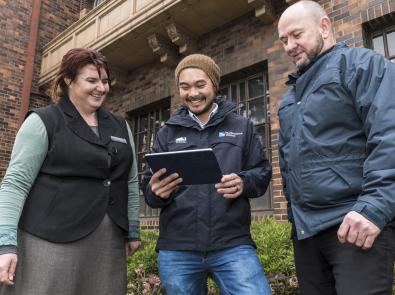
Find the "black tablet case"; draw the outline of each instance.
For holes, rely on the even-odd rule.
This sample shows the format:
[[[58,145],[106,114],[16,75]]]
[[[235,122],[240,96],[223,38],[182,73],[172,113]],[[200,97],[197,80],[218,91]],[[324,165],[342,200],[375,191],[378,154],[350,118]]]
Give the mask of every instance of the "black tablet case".
[[[171,152],[146,154],[145,158],[153,173],[162,168],[166,168],[167,170],[166,174],[162,178],[176,172],[181,176],[183,180],[182,185],[219,183],[222,177],[222,173],[213,150],[209,148],[205,149],[187,150]]]

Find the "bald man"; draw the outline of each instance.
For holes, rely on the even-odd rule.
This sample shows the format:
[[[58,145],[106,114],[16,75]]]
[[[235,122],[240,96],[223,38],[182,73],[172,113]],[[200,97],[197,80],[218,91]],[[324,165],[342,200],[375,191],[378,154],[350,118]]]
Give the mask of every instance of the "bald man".
[[[284,192],[289,204],[289,218],[292,223],[296,270],[302,295],[354,295],[392,294],[393,269],[395,254],[395,65],[377,53],[363,48],[350,48],[346,45],[335,41],[330,20],[323,8],[314,1],[300,1],[285,10],[278,23],[279,37],[287,54],[298,70],[289,76],[287,83],[289,90],[282,98],[279,109],[280,130],[279,135],[280,166],[283,179]]]

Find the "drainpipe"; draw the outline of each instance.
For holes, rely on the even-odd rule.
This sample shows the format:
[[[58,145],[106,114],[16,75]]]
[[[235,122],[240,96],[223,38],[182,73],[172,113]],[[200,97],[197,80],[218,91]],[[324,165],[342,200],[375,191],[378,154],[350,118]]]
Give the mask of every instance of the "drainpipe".
[[[21,105],[19,113],[18,126],[20,127],[23,122],[29,107],[30,101],[31,87],[33,78],[34,68],[34,61],[36,52],[36,48],[38,36],[39,21],[41,6],[41,0],[33,0],[32,7],[32,12],[30,26],[30,31],[29,35],[27,52],[26,57],[26,62],[24,70],[23,86],[22,91]]]

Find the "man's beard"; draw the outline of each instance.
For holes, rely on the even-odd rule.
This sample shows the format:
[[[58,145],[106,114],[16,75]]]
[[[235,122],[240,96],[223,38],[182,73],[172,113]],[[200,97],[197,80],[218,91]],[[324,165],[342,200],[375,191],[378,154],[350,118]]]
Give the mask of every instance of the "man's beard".
[[[324,45],[324,41],[323,39],[319,34],[316,39],[316,47],[314,48],[309,52],[304,52],[306,55],[306,59],[301,61],[301,62],[299,65],[296,61],[295,64],[299,71],[301,71],[307,68],[311,63],[313,61],[319,56],[321,52]]]
[[[200,101],[207,101],[207,99],[204,95],[198,94],[200,95],[192,96],[188,96],[186,99],[187,102]],[[211,103],[207,104],[201,111],[197,112],[193,112],[194,114],[198,116],[211,110],[212,106],[214,102],[214,100],[212,100]]]
[[[201,94],[194,96],[188,96],[186,99],[186,100],[191,102],[196,101],[200,101],[205,99],[205,96]]]

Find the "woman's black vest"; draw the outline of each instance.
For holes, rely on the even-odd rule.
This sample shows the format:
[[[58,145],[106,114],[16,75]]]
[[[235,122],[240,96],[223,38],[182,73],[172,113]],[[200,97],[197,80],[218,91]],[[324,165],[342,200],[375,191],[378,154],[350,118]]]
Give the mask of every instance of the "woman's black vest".
[[[19,223],[20,228],[36,236],[52,242],[70,242],[81,238],[92,232],[100,223],[107,212],[113,221],[127,233],[128,227],[127,209],[128,201],[128,178],[133,158],[125,120],[114,115],[102,108],[97,111],[100,138],[96,136],[80,115],[69,99],[65,97],[60,100],[58,104],[32,110],[38,114],[44,123],[48,134],[48,152],[33,186],[26,200]]]

